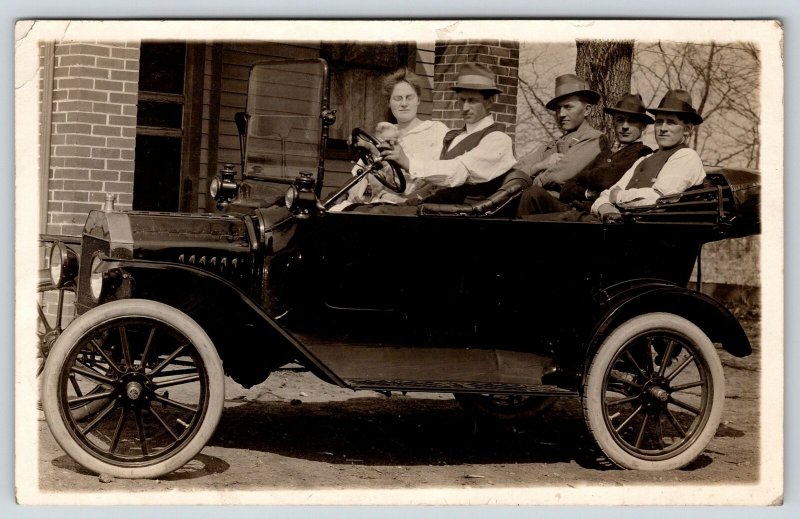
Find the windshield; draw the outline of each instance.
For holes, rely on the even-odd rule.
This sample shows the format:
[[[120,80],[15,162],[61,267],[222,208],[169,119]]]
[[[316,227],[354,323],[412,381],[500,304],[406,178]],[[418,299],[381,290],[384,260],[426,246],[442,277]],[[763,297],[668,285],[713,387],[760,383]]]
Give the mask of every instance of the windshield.
[[[245,175],[280,180],[292,181],[302,171],[316,173],[320,158],[319,151],[321,136],[321,114],[325,68],[322,60],[309,62],[279,62],[254,66],[251,72],[248,89],[247,112],[249,118],[246,145]]]

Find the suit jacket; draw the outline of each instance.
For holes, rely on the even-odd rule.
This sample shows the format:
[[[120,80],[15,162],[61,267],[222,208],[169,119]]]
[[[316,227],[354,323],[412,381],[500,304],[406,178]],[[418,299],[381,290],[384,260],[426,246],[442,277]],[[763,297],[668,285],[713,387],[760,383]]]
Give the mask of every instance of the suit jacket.
[[[555,141],[543,146],[519,160],[515,168],[526,172],[534,177],[534,185],[542,186],[549,190],[558,191],[565,182],[584,169],[604,150],[609,147],[607,139],[603,133],[591,127],[588,121],[584,120],[582,124],[574,131],[565,134]],[[557,152],[565,154],[563,158],[558,164],[539,173],[532,171],[531,166]]]
[[[626,146],[613,154],[609,148],[603,151],[584,169],[562,186],[559,198],[560,202],[571,203],[582,210],[588,210],[593,202],[602,191],[614,185],[633,164],[638,159],[654,152],[641,142],[636,142]],[[594,193],[587,198],[587,190]]]

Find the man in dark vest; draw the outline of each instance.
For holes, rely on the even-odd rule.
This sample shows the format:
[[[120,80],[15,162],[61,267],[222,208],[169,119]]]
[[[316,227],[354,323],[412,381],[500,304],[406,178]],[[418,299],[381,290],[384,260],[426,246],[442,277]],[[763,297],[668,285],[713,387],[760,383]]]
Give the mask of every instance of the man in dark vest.
[[[508,172],[516,162],[511,138],[505,133],[503,125],[495,122],[490,112],[494,96],[502,91],[495,84],[495,75],[487,65],[480,63],[465,63],[460,68],[456,83],[452,88],[456,93],[456,105],[461,111],[466,126],[450,131],[445,136],[439,160],[409,159],[399,144],[393,143],[393,147],[382,152],[383,157],[396,163],[413,179],[424,179],[428,184],[440,188],[433,196],[429,193],[421,197],[426,201],[450,203],[460,203],[469,198],[477,199],[488,196],[496,191],[504,173]]]
[[[647,110],[655,116],[654,131],[659,150],[645,158],[640,159],[609,189],[604,190],[593,204],[591,209],[592,213],[606,220],[619,218],[621,208],[654,204],[659,197],[678,194],[693,186],[701,184],[705,176],[705,170],[698,153],[688,147],[688,142],[695,125],[701,124],[703,120],[692,105],[690,94],[683,90],[670,90],[665,94],[658,107]]]
[[[654,121],[647,113],[639,94],[627,94],[618,100],[614,107],[605,107],[603,111],[613,116],[616,141],[613,146],[604,150],[585,168],[562,185],[560,191],[555,193],[547,190],[540,186],[534,185],[523,194],[518,209],[518,216],[566,211],[573,209],[581,211],[589,211],[593,202],[603,190],[609,188],[620,179],[636,160],[654,152],[642,143],[641,136],[646,126]]]

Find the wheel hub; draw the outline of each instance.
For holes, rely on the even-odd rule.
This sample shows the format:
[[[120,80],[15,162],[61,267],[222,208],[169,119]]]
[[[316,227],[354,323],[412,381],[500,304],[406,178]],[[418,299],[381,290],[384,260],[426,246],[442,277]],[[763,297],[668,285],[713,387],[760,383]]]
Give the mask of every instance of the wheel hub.
[[[648,393],[650,396],[663,403],[667,402],[669,398],[669,393],[665,390],[659,386],[653,386],[648,389]]]
[[[128,404],[134,405],[143,405],[148,398],[147,396],[148,390],[148,381],[146,377],[138,373],[128,372],[119,381],[118,390],[118,394],[124,397]]]
[[[136,401],[142,396],[143,390],[143,386],[139,382],[133,381],[126,384],[125,389],[126,396],[132,401]]]
[[[669,382],[660,377],[654,377],[645,383],[642,390],[642,394],[645,405],[650,409],[658,408],[662,408],[667,405],[670,397]]]
[[[55,342],[58,338],[61,332],[58,330],[52,330],[42,335],[41,342],[42,352],[45,357],[48,355],[53,346]]]

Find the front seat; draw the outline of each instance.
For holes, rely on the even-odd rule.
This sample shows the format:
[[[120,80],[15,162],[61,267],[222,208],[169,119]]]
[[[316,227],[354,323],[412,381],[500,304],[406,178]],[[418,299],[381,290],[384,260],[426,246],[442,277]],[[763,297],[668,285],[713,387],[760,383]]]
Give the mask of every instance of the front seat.
[[[514,203],[523,191],[532,185],[532,180],[529,175],[520,170],[512,169],[485,186],[479,186],[490,191],[493,185],[500,185],[489,196],[467,195],[462,203],[424,203],[418,206],[418,215],[465,216],[497,216],[508,213],[512,217],[515,211]]]

